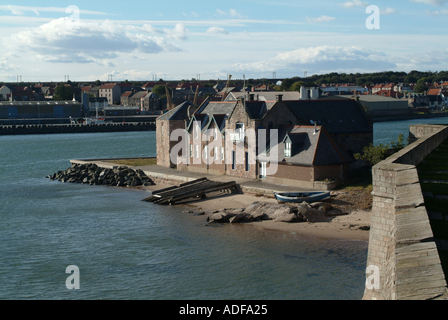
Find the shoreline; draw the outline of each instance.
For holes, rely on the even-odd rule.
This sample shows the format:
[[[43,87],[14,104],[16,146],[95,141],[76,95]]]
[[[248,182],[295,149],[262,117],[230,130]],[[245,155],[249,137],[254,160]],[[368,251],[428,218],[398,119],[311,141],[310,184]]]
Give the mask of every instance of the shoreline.
[[[313,223],[307,222],[294,223],[278,222],[271,220],[243,223],[246,225],[269,231],[280,232],[315,238],[326,239],[361,241],[369,241],[369,231],[364,228],[370,226],[370,210],[354,210],[345,215],[330,217],[327,222],[317,222]],[[176,205],[180,208],[189,208],[193,211],[203,212],[204,221],[209,216],[211,216],[213,212],[222,208],[235,209],[248,207],[255,202],[259,202],[278,203],[275,199],[246,194],[230,194],[217,197],[198,200],[190,203]],[[141,188],[146,191],[154,191],[171,186],[160,184]]]

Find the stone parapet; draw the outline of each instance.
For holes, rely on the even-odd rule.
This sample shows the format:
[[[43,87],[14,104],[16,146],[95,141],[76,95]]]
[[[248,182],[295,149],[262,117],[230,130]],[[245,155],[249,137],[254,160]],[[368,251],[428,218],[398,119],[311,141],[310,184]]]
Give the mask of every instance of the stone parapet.
[[[372,168],[373,194],[372,214],[367,264],[367,276],[366,285],[363,300],[419,300],[434,299],[444,295],[447,291],[447,286],[436,244],[430,224],[428,214],[425,207],[417,170],[415,166],[421,161],[448,137],[448,126],[440,127],[377,165]],[[373,269],[377,274],[369,273]]]

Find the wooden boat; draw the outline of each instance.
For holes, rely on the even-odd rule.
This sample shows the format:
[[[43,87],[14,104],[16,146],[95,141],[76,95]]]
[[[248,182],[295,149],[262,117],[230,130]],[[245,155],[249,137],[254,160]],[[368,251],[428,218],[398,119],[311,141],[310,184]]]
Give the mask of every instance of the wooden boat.
[[[278,193],[274,192],[274,194],[278,202],[295,202],[299,203],[306,202],[310,203],[324,200],[330,198],[330,192],[318,191],[316,192],[288,192]]]

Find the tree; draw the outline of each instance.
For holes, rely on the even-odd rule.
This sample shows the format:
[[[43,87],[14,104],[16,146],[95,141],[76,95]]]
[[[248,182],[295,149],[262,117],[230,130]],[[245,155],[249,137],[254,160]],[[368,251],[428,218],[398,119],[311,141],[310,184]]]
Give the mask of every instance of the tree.
[[[414,87],[414,92],[419,93],[424,93],[427,89],[428,91],[428,89],[425,83],[421,82],[420,82],[415,86]]]
[[[71,86],[67,86],[63,84],[61,84],[56,87],[56,88],[53,95],[53,100],[59,101],[68,100],[72,100],[73,96],[73,89]]]
[[[371,144],[368,146],[364,147],[362,156],[360,153],[354,155],[355,159],[358,160],[362,160],[368,162],[372,167],[386,158],[386,153],[388,149],[388,147],[382,144],[376,145]]]
[[[391,154],[398,151],[406,146],[404,139],[404,135],[400,133],[396,142],[392,141],[389,145],[380,144],[375,146],[372,143],[368,146],[364,147],[362,156],[360,153],[354,155],[356,160],[363,160],[367,162],[372,166],[373,166],[387,158]]]
[[[166,97],[166,90],[165,92],[166,85],[155,85],[152,90],[153,93],[157,95],[157,97],[162,98]],[[171,94],[171,90],[168,86],[168,90]]]

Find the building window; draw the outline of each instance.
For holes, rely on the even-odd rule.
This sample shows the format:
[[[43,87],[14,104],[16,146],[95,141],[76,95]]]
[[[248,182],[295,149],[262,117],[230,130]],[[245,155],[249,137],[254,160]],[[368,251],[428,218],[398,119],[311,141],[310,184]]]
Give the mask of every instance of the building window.
[[[245,169],[246,171],[250,171],[249,158],[249,153],[247,152],[245,152]]]
[[[231,138],[235,142],[239,142],[244,140],[245,135],[244,128],[244,124],[242,123],[237,123],[236,126],[236,128]]]
[[[195,125],[194,128],[194,138],[197,139],[199,134],[199,129],[198,125]]]
[[[286,142],[285,145],[284,153],[285,157],[289,157],[287,158],[291,157],[291,143]]]
[[[219,156],[218,149],[219,151],[218,147],[215,147],[214,150],[214,158],[215,160],[219,160]]]
[[[190,144],[190,157],[194,156],[193,155],[193,144]]]
[[[224,162],[225,158],[224,147],[221,147],[221,160],[223,160]]]
[[[208,146],[204,146],[204,159],[208,159]]]
[[[197,145],[195,145],[195,158],[199,158],[199,146]]]
[[[236,151],[232,151],[232,170],[235,170],[236,168]]]
[[[267,163],[265,162],[261,162],[260,165],[260,178],[262,179],[266,178],[267,168]]]

